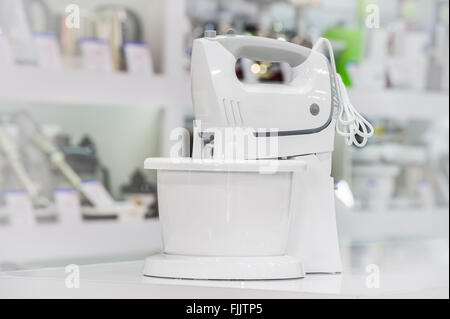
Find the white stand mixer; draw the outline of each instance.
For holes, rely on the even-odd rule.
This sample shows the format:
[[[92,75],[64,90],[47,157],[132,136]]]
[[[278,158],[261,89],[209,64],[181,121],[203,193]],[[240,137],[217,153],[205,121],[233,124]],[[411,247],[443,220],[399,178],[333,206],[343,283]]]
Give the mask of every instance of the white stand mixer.
[[[174,278],[243,280],[248,279],[283,279],[304,277],[306,273],[337,273],[342,272],[335,216],[334,185],[330,172],[335,130],[347,137],[349,144],[363,145],[374,130],[350,104],[340,77],[336,74],[333,55],[330,49],[331,66],[328,59],[316,49],[323,43],[330,44],[322,38],[312,50],[288,42],[258,37],[230,35],[217,37],[211,30],[204,39],[195,39],[192,58],[192,90],[195,118],[193,158],[151,158],[146,160],[145,169],[158,169],[158,196],[163,237],[164,253],[147,258],[143,275]],[[287,62],[292,68],[292,81],[284,84],[250,84],[241,82],[235,75],[236,60],[242,57],[260,61]],[[363,138],[363,143],[357,144],[356,134]]]

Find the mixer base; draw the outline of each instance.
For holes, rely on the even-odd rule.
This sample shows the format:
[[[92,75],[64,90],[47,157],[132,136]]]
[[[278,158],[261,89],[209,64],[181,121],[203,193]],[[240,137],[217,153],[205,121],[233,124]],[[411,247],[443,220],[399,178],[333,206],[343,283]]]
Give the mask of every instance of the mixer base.
[[[247,257],[217,257],[195,256],[186,256],[162,254],[159,254],[146,258],[143,273],[144,276],[167,278],[208,280],[259,280],[292,279],[303,278],[305,275],[302,263],[293,257],[289,256]]]

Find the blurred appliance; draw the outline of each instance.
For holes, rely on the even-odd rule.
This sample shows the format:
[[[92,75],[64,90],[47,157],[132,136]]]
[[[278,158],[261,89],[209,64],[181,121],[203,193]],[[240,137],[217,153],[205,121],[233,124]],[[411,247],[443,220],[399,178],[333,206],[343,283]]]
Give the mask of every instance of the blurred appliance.
[[[5,34],[8,38],[15,60],[21,64],[36,64],[36,52],[32,36],[32,33],[27,16],[23,0],[2,0],[0,3],[0,26]]]
[[[4,33],[3,32],[1,28],[0,29],[0,67],[13,65],[14,61],[14,60],[10,44],[8,39]]]
[[[126,66],[124,48],[126,42],[142,42],[142,29],[141,22],[137,14],[130,9],[124,7],[112,5],[108,5],[96,8],[94,15],[97,38],[108,40],[111,47],[114,64],[116,70],[125,70]]]
[[[334,273],[342,271],[335,218],[333,180],[330,176],[335,130],[347,137],[347,144],[364,146],[374,129],[350,104],[343,82],[336,72],[331,44],[323,38],[311,49],[283,41],[259,37],[230,35],[217,37],[215,31],[207,31],[204,38],[195,40],[192,58],[192,91],[195,117],[193,158],[151,158],[146,160],[145,168],[158,170],[158,198],[165,253],[147,257],[143,275],[159,277],[209,279],[280,279],[304,277],[305,273]],[[287,84],[242,84],[235,76],[236,59],[243,57],[255,60],[287,62],[293,69],[293,79]],[[331,64],[319,50],[323,43],[327,45],[331,58]],[[358,143],[355,135],[360,135],[364,141]]]
[[[158,216],[158,210],[156,189],[155,185],[148,182],[144,174],[140,170],[136,170],[131,177],[129,184],[123,185],[121,190],[125,200],[131,202],[140,207],[144,207],[145,212],[144,218],[152,218]]]
[[[421,90],[426,89],[428,79],[427,74],[429,59],[430,41],[428,32],[420,31],[407,31],[398,27],[394,35],[393,56],[389,58],[388,67],[388,77],[390,84],[394,87],[410,88],[412,89]]]
[[[371,211],[384,212],[390,203],[395,191],[395,179],[400,172],[399,167],[394,165],[379,164],[377,165],[358,165],[353,167],[353,174],[352,185],[355,196],[366,204]]]
[[[23,163],[23,157],[21,156],[20,149],[15,140],[11,135],[11,131],[5,123],[0,124],[0,149],[6,160],[8,165],[3,168],[2,176],[4,187],[2,188],[8,188],[15,191],[19,189],[24,189],[28,195],[37,214],[44,212],[44,216],[51,211],[51,204],[49,198],[42,195],[40,189],[30,176]]]
[[[209,21],[213,21],[216,17],[219,10],[219,1],[215,0],[186,0],[186,12],[189,17],[195,20],[204,22]]]
[[[378,207],[380,212],[386,211],[387,206],[391,209],[412,209],[424,211],[435,211],[440,207],[448,207],[448,156],[449,152],[448,141],[448,118],[442,118],[433,120],[427,119],[417,119],[413,120],[380,118],[376,120],[376,136],[364,150],[351,149],[352,170],[352,188],[356,196],[356,203],[363,207],[372,207],[370,195],[376,195],[377,181],[390,176],[391,182],[394,182],[394,190],[387,192],[386,186],[384,204]]]
[[[30,28],[33,33],[38,32],[38,33],[49,32],[54,32],[54,18],[48,5],[45,0],[23,0],[26,14]]]
[[[428,75],[428,89],[437,90],[449,90],[449,23],[448,19],[449,5],[449,1],[438,1],[435,6],[433,32],[431,47]]]
[[[61,50],[65,64],[71,67],[80,67],[82,63],[80,57],[81,51],[80,44],[82,39],[94,39],[96,36],[94,19],[92,13],[81,8],[79,20],[80,28],[68,27],[65,20],[69,18],[66,14],[58,18],[57,30],[60,36]]]
[[[35,146],[45,158],[45,161],[61,175],[69,186],[75,189],[81,196],[83,206],[82,209],[83,218],[88,219],[114,219],[118,218],[133,219],[143,217],[144,213],[144,209],[130,202],[118,202],[113,199],[107,188],[109,184],[109,172],[99,164],[93,143],[88,138],[84,138],[79,146],[73,147],[74,146],[59,147],[57,138],[56,142],[45,135],[40,125],[26,112],[18,112],[13,115],[13,120],[20,128],[23,134],[29,142]],[[59,140],[59,143],[64,145],[66,142]]]
[[[449,118],[442,118],[432,122],[429,130],[425,134],[424,139],[427,145],[427,152],[431,168],[432,182],[436,191],[436,200],[438,204],[448,206],[449,204],[449,182],[450,178],[449,159]]]
[[[50,161],[61,173],[74,188],[82,194],[84,194],[81,184],[82,184],[82,180],[78,174],[73,169],[68,163],[62,151],[51,141],[43,133],[41,128],[28,113],[22,112],[17,112],[13,117],[15,122],[21,129],[24,135],[38,147],[43,153],[47,155]]]
[[[106,167],[102,166],[97,156],[96,146],[90,137],[88,136],[83,137],[79,144],[72,144],[68,135],[64,134],[59,134],[54,137],[54,141],[56,145],[64,154],[67,162],[80,177],[83,180],[96,179],[100,180],[107,190],[110,191],[109,173]]]
[[[44,134],[40,126],[28,113],[22,112],[18,112],[13,115],[13,120],[21,129],[24,135],[46,156],[47,160],[65,179],[82,197],[82,202],[85,204],[83,208],[83,215],[86,217],[95,217],[116,218],[119,213],[136,210],[130,205],[118,205],[112,198],[101,182],[97,180],[99,167],[97,160],[93,158],[95,154],[92,149],[92,143],[86,140],[81,145],[84,156],[76,156],[67,149],[66,150],[72,163],[69,163],[68,159],[63,151],[51,140]],[[78,174],[70,164],[75,164],[82,174]],[[89,175],[92,179],[82,179],[83,176]]]

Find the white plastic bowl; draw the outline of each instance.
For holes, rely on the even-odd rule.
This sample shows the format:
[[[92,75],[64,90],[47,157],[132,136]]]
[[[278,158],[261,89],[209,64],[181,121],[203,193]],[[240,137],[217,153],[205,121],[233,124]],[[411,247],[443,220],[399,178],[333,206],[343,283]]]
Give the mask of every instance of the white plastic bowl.
[[[289,232],[292,177],[294,172],[306,170],[306,164],[301,161],[278,161],[274,160],[256,161],[227,161],[160,158],[148,158],[145,163],[145,169],[157,169],[159,215],[162,229],[164,253],[178,255],[231,257],[274,256],[284,255]]]

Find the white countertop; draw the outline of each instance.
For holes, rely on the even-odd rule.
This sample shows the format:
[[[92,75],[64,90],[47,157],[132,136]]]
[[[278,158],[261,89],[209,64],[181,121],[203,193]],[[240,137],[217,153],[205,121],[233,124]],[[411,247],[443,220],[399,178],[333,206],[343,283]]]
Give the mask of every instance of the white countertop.
[[[87,265],[80,266],[80,288],[66,288],[67,273],[63,267],[57,268],[7,272],[0,275],[0,298],[449,298],[448,239],[436,241],[429,241],[393,243],[364,244],[342,249],[346,271],[342,274],[323,274],[307,275],[305,279],[291,280],[251,281],[203,281],[148,278],[141,275],[144,261],[135,261],[105,264]],[[365,272],[370,263],[378,264],[380,272],[380,284],[378,288],[369,288],[366,283],[370,274]]]

